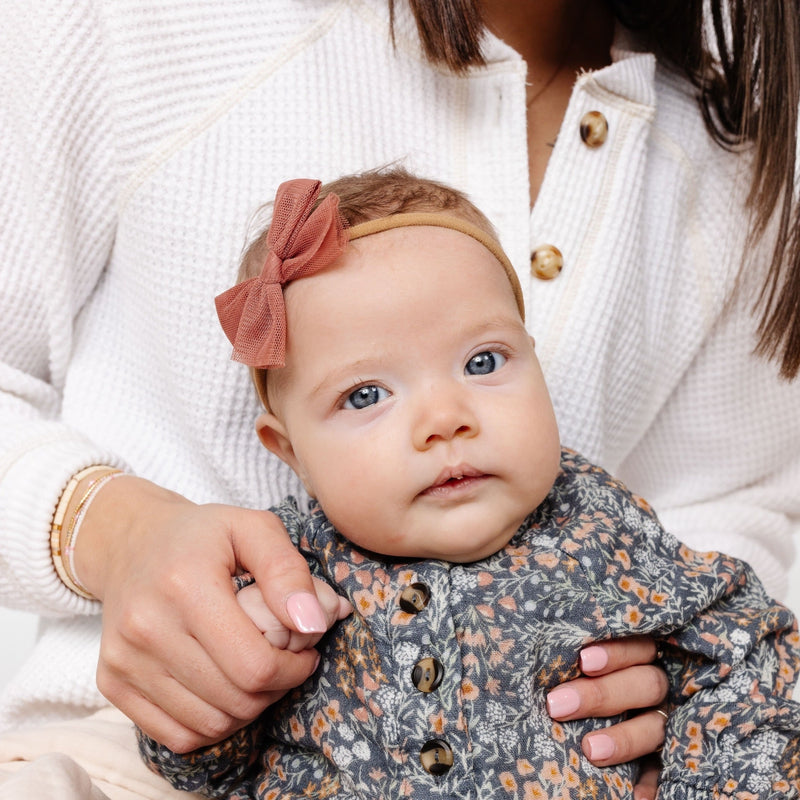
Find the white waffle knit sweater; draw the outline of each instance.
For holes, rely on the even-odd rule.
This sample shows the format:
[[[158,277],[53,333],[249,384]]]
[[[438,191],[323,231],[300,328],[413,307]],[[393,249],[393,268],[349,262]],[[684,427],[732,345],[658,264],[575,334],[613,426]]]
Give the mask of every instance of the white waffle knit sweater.
[[[99,608],[65,590],[52,569],[47,536],[57,498],[72,474],[94,462],[121,466],[197,500],[264,507],[301,488],[290,472],[262,449],[251,429],[258,408],[244,368],[229,361],[229,347],[215,319],[213,296],[233,282],[249,216],[288,177],[322,178],[402,160],[410,169],[464,188],[495,223],[523,284],[529,320],[556,404],[563,441],[620,476],[651,501],[667,527],[695,547],[726,550],[750,561],[773,592],[782,595],[792,552],[792,525],[800,513],[800,384],[778,383],[773,367],[752,357],[751,285],[734,298],[734,278],[743,254],[746,220],[742,212],[744,163],[711,143],[688,87],[656,66],[653,56],[616,49],[612,67],[579,78],[535,208],[529,211],[526,153],[525,64],[495,38],[487,41],[488,67],[458,78],[430,67],[422,57],[405,3],[399,3],[395,49],[389,45],[387,4],[381,0],[161,0],[19,0],[7,3],[0,43],[4,82],[0,169],[0,595],[6,605],[36,611],[46,618],[38,647],[0,706],[0,726],[18,726],[86,711],[103,703],[93,683],[99,638]],[[566,263],[559,278],[543,283],[530,275],[529,252],[542,242],[558,246]],[[577,130],[587,110],[600,110],[609,121],[609,140],[597,150],[583,146]],[[757,262],[745,274],[759,280]]]

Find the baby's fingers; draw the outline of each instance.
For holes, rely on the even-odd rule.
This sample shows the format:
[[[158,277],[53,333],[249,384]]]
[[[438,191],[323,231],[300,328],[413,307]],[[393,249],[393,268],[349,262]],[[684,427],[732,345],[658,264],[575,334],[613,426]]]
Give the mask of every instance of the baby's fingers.
[[[333,625],[337,621],[341,620],[348,616],[353,611],[353,607],[347,599],[336,593],[330,585],[314,577],[313,580],[318,600],[326,616],[329,626]]]
[[[336,622],[348,616],[353,610],[352,606],[347,599],[337,594],[328,584],[321,580],[313,578],[314,586],[317,598],[325,616],[327,624],[329,628]],[[289,631],[289,640],[286,648],[294,652],[298,652],[315,646],[324,634],[315,632],[309,633],[301,633],[294,631]]]
[[[237,599],[243,609],[269,642],[276,648],[298,652],[314,647],[322,637],[323,633],[303,633],[287,628],[267,605],[257,584],[250,584],[238,592]],[[351,613],[353,609],[349,601],[339,595],[324,581],[314,578],[312,581],[316,596],[325,617],[328,628]]]

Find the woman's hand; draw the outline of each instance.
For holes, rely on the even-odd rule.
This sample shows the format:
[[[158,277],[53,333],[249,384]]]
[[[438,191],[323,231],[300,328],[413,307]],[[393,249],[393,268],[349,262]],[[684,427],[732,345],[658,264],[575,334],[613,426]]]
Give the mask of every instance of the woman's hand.
[[[605,717],[640,709],[649,709],[615,725],[586,735],[581,743],[584,753],[596,766],[608,766],[643,757],[657,751],[664,742],[665,717],[652,709],[662,704],[667,695],[668,687],[666,674],[652,662],[656,659],[656,646],[652,639],[643,636],[628,639],[604,642],[584,648],[581,654],[581,669],[585,676],[563,684],[548,694],[548,710],[552,718],[562,721],[595,717]],[[636,800],[655,800],[658,770],[649,766],[643,770],[635,790]]]
[[[279,519],[274,514],[220,505],[200,506],[142,479],[126,475],[107,484],[97,495],[83,523],[75,557],[75,570],[86,587],[103,602],[103,628],[96,682],[102,693],[153,738],[177,752],[186,752],[222,739],[256,717],[267,706],[312,674],[319,660],[316,651],[308,648],[296,653],[273,647],[240,608],[230,579],[240,567],[252,573],[265,594],[271,611],[289,629],[320,636],[337,619],[333,607],[327,615],[319,604],[306,563],[292,545]]]

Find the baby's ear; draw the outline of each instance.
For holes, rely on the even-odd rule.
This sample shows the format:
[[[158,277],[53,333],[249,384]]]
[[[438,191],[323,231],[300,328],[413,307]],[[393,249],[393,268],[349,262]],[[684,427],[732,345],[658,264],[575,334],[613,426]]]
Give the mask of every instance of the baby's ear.
[[[257,435],[264,446],[292,468],[302,481],[308,493],[313,497],[314,493],[306,471],[296,456],[287,431],[280,419],[271,412],[265,412],[258,417],[255,424]]]
[[[272,412],[265,412],[258,416],[255,425],[257,434],[263,445],[294,469],[296,460],[293,449],[284,425]]]

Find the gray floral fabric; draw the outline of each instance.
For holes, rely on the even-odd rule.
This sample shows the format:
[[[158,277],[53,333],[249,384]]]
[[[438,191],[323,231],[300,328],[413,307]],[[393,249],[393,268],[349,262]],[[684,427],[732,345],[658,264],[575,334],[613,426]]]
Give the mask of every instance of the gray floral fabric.
[[[791,612],[768,598],[748,565],[717,553],[694,553],[663,531],[649,506],[602,470],[570,451],[563,452],[561,472],[550,494],[503,550],[483,561],[470,564],[385,559],[354,547],[332,527],[318,507],[303,515],[291,499],[276,509],[316,574],[328,580],[352,601],[355,611],[320,642],[321,663],[315,675],[247,727],[217,746],[179,756],[140,733],[140,748],[146,761],[176,786],[218,797],[266,800],[333,797],[343,800],[419,799],[534,800],[549,798],[632,798],[637,769],[634,763],[603,769],[593,766],[581,752],[581,737],[604,723],[593,720],[559,723],[547,716],[546,692],[578,674],[578,652],[586,643],[646,633],[659,639],[670,684],[670,713],[662,755],[660,800],[704,798],[795,798],[800,796],[800,707],[789,699],[800,661],[800,638]]]

